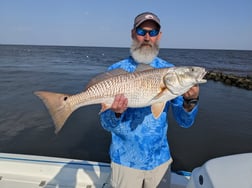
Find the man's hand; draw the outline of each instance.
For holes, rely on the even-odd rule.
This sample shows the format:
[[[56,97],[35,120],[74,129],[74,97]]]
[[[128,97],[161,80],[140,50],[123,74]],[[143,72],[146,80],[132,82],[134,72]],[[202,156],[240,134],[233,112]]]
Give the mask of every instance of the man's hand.
[[[117,96],[116,94],[114,101],[111,106],[111,110],[114,111],[117,117],[121,117],[120,116],[127,108],[128,103],[128,99],[126,98],[125,97],[123,94],[118,94]]]
[[[196,86],[191,87],[187,92],[183,94],[184,99],[198,99],[199,95],[199,85],[194,85]],[[189,112],[190,111],[194,108],[195,104],[187,104],[184,102],[183,106],[185,109],[185,110]]]
[[[198,98],[199,94],[199,85],[194,85],[194,86],[190,88],[187,92],[183,94],[183,97],[186,99],[194,99]]]

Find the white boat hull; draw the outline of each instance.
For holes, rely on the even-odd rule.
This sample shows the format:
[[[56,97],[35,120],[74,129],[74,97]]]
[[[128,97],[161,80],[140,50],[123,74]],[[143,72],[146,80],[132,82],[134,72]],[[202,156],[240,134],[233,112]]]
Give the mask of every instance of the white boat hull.
[[[68,159],[51,157],[35,156],[29,155],[9,154],[1,153],[0,156],[0,187],[12,188],[21,188],[23,187],[27,188],[42,187],[50,188],[54,187],[74,187],[78,188],[80,187],[85,188],[102,187],[103,184],[107,179],[110,173],[110,168],[109,164],[103,163]]]
[[[29,155],[14,154],[0,153],[0,187],[3,188],[102,188],[104,184],[108,181],[110,173],[110,164],[106,163],[61,158]],[[171,188],[235,188],[239,187],[246,188],[252,188],[252,153],[248,153],[244,154],[239,154],[216,158],[208,161],[200,167],[195,168],[190,176],[179,175],[173,172],[171,175]]]
[[[107,163],[95,162],[62,158],[28,155],[14,154],[0,153],[0,188],[63,188],[102,188],[107,181],[110,174],[110,165]],[[183,176],[172,173],[171,180],[172,184],[172,188],[185,188],[188,182],[188,177]]]

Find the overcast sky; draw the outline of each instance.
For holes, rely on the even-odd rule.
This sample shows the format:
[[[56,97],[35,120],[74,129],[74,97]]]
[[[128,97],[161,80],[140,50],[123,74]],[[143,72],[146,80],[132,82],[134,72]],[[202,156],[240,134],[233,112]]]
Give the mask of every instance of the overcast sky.
[[[132,29],[134,17],[138,14],[144,11],[151,11],[157,14],[161,20],[163,36],[161,42],[161,47],[166,48],[214,49],[223,49],[252,50],[252,0],[145,0],[58,0],[0,0],[0,44],[21,44],[54,45],[89,46],[122,47],[129,47],[131,43],[130,29]]]

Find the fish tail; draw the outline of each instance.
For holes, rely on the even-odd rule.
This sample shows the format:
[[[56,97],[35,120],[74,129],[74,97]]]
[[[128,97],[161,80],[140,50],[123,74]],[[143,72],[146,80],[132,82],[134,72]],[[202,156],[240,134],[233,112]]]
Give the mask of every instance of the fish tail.
[[[60,131],[68,117],[70,116],[73,111],[73,110],[67,100],[69,96],[70,95],[65,94],[57,93],[42,91],[38,91],[33,93],[38,96],[44,103],[48,110],[52,118],[55,125],[55,132],[56,134]]]

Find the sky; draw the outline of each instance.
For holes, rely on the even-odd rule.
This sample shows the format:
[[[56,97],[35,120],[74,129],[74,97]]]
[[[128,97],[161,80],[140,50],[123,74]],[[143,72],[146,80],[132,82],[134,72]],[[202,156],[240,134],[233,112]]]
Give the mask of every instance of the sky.
[[[0,44],[58,45],[71,46],[93,46],[116,47],[129,47],[131,44],[131,30],[133,26],[133,21],[136,15],[146,11],[150,11],[158,15],[161,21],[162,38],[160,44],[160,48],[199,49],[220,49],[243,50],[252,50],[252,0],[144,0],[43,0],[0,0]]]

